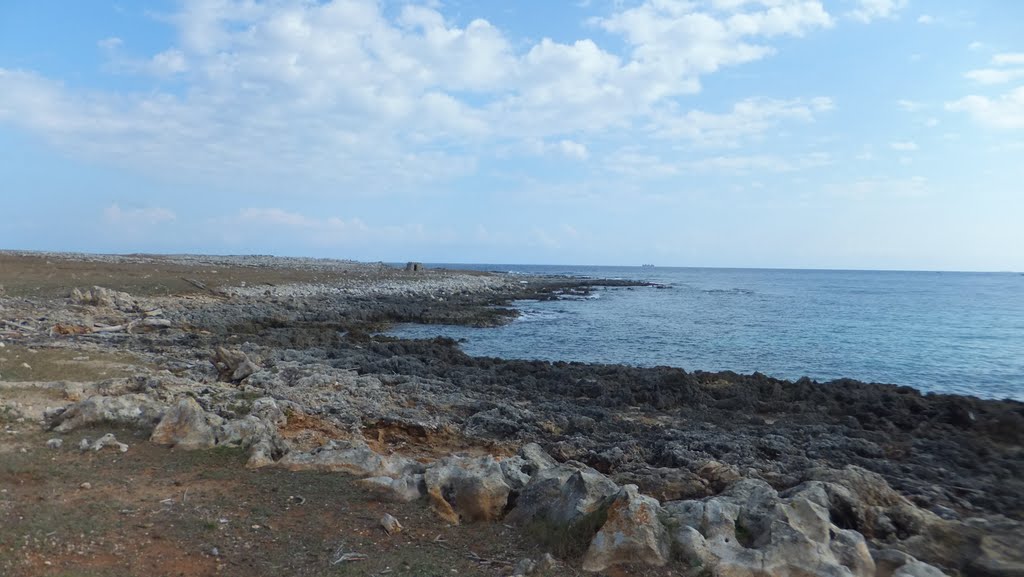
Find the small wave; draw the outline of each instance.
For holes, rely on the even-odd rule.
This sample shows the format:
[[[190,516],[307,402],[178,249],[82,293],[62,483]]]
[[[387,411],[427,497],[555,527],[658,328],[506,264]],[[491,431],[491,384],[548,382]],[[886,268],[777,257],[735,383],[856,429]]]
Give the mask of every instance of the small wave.
[[[515,322],[534,322],[552,320],[562,316],[559,312],[543,310],[525,310],[520,312],[520,315],[515,320]]]
[[[736,288],[730,289],[706,289],[701,292],[706,294],[717,295],[754,295],[756,292],[750,289]]]

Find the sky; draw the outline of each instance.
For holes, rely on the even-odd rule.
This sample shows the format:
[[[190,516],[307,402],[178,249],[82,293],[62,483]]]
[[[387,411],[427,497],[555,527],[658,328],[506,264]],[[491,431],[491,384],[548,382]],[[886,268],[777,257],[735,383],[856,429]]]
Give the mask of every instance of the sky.
[[[73,251],[300,255],[390,261],[941,270],[1024,271],[1024,2],[916,0],[606,0],[548,1],[237,0],[125,1],[10,0],[0,3],[0,248]]]

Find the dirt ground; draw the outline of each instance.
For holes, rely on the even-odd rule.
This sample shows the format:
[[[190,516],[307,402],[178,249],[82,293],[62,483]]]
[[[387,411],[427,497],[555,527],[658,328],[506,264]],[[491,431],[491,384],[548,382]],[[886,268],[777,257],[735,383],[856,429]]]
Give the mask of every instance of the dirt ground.
[[[109,428],[77,431],[66,437],[62,449],[46,449],[47,438],[35,424],[6,422],[0,458],[0,574],[12,576],[203,576],[208,575],[271,576],[384,575],[405,576],[506,575],[521,557],[539,554],[513,530],[500,524],[453,527],[442,523],[424,503],[397,505],[378,502],[354,485],[353,478],[340,474],[244,469],[246,457],[241,451],[220,449],[185,453],[152,445],[135,431]],[[112,450],[80,452],[77,446],[81,437],[96,438],[109,431],[131,446],[126,454]],[[406,530],[389,537],[379,523],[385,513],[395,514]],[[366,560],[338,561],[346,552],[367,555]]]

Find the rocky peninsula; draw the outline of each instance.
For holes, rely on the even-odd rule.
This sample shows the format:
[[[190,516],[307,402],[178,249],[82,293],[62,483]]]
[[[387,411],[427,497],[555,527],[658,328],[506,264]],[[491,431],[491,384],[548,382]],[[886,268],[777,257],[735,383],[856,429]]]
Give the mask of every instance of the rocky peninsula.
[[[494,326],[515,319],[515,300],[569,298],[595,290],[620,290],[635,283],[610,280],[515,276],[328,260],[261,257],[102,255],[0,252],[0,512],[0,575],[633,575],[902,577],[951,575],[1024,576],[1024,403],[920,393],[912,388],[852,381],[784,381],[761,375],[469,357],[450,339],[402,340],[381,334],[392,323],[443,323]]]

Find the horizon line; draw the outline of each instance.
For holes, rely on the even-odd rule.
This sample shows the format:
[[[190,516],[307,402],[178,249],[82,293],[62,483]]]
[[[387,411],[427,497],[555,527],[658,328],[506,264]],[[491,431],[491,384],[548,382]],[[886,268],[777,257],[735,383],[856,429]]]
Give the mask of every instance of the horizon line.
[[[9,253],[20,253],[74,256],[155,257],[172,257],[179,256],[202,257],[263,257],[356,262],[366,264],[378,263],[387,264],[402,264],[406,262],[421,262],[426,265],[441,266],[447,265],[462,266],[531,266],[585,268],[652,268],[639,264],[578,264],[539,262],[535,263],[469,262],[447,262],[409,259],[404,261],[377,260],[364,260],[353,258],[283,254],[257,253],[224,253],[156,252],[101,252],[0,248],[0,254]],[[955,269],[870,268],[843,268],[776,266],[677,265],[653,265],[653,268],[670,269],[756,270],[777,271],[864,272],[963,273],[1000,274],[1024,274],[1024,271],[1007,270]]]

